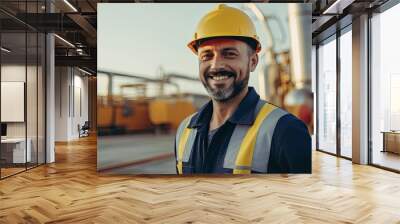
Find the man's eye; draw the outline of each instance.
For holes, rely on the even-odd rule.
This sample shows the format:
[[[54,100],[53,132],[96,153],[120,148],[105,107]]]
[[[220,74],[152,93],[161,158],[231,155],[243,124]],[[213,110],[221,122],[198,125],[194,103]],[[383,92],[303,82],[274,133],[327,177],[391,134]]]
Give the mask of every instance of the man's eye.
[[[212,55],[208,54],[205,54],[203,55],[199,58],[203,61],[211,59]]]
[[[226,51],[225,56],[230,57],[235,57],[238,55],[234,52],[227,52]]]

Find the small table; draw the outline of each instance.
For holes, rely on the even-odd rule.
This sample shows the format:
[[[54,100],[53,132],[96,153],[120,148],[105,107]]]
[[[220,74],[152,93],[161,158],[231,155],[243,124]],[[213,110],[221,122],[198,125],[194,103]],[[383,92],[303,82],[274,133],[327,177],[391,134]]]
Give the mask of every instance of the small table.
[[[383,133],[383,148],[382,152],[390,152],[398,154],[400,154],[400,131],[384,131],[380,132]]]

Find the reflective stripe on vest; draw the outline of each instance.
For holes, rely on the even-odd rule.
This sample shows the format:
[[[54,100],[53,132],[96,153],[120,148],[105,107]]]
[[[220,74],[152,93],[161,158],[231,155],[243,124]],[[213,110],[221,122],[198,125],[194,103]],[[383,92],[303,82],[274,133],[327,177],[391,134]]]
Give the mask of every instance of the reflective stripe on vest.
[[[272,139],[275,127],[279,119],[283,116],[287,114],[287,112],[260,99],[256,106],[255,111],[257,115],[253,125],[236,125],[229,142],[224,161],[223,168],[232,169],[234,174],[250,174],[252,169],[257,172],[266,173],[268,169],[268,163]],[[183,162],[188,162],[190,157],[197,132],[195,128],[191,129],[187,127],[193,115],[184,120],[179,127],[176,135],[177,165],[179,175],[183,173]]]
[[[186,126],[188,126],[193,115],[191,115],[182,122],[177,131],[176,137],[175,142],[176,140],[176,146],[177,164],[178,174],[183,174],[183,162],[188,162],[190,157],[191,152],[193,147],[194,141],[197,133],[197,129],[191,129]]]
[[[266,119],[264,119],[262,124],[258,132],[255,148],[253,155],[252,166],[252,170],[263,173],[267,173],[268,169],[268,165],[270,154],[271,145],[274,132],[276,125],[280,118],[289,113],[278,107],[277,107],[272,111],[271,111]]]
[[[251,170],[258,172],[266,173],[268,169],[268,163],[272,139],[275,127],[279,119],[283,116],[287,114],[287,112],[277,107],[262,100],[260,100],[256,107],[257,116],[252,126],[242,125],[237,125],[235,128],[228,146],[224,162],[224,168],[233,169],[233,174],[247,174],[251,173]]]
[[[237,124],[235,128],[230,139],[226,153],[224,160],[224,164],[223,167],[226,168],[231,169],[235,169],[235,163],[240,147],[237,146],[240,146],[250,126],[246,125],[241,125]],[[259,100],[256,106],[255,110],[255,114],[258,114],[265,103],[265,101]]]

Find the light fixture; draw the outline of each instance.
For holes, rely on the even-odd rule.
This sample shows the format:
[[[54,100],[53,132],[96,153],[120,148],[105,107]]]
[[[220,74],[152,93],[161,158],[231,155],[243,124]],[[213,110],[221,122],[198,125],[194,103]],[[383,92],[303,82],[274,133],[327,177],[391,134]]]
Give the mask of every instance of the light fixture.
[[[60,36],[56,34],[53,35],[68,45],[74,48],[75,48],[75,45],[74,45],[65,39]]]
[[[64,0],[64,1],[74,12],[78,12],[78,10],[69,2],[67,1],[69,0]]]
[[[93,74],[89,72],[78,67],[78,71],[79,70],[84,73],[90,76],[94,75]]]
[[[10,53],[12,51],[4,47],[1,47],[1,51],[3,51],[7,53]]]
[[[322,14],[328,14],[332,13],[333,9],[336,9],[337,5],[340,1],[341,0],[337,0],[332,4],[325,10],[324,11]]]
[[[354,2],[354,0],[337,0],[327,8],[322,14],[326,15],[329,14],[342,14],[344,9]]]
[[[7,53],[10,53],[12,51],[4,47],[1,47],[1,50]]]
[[[78,55],[86,55],[86,52],[85,54],[82,48],[77,48],[76,51]]]

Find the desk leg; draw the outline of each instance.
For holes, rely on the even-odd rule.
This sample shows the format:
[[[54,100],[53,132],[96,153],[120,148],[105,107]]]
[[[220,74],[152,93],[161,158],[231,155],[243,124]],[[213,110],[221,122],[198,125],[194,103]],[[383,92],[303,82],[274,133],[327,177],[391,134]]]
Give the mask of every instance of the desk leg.
[[[383,150],[380,152],[386,152],[386,149],[385,151],[386,147],[386,137],[385,133],[382,133],[383,137]]]

